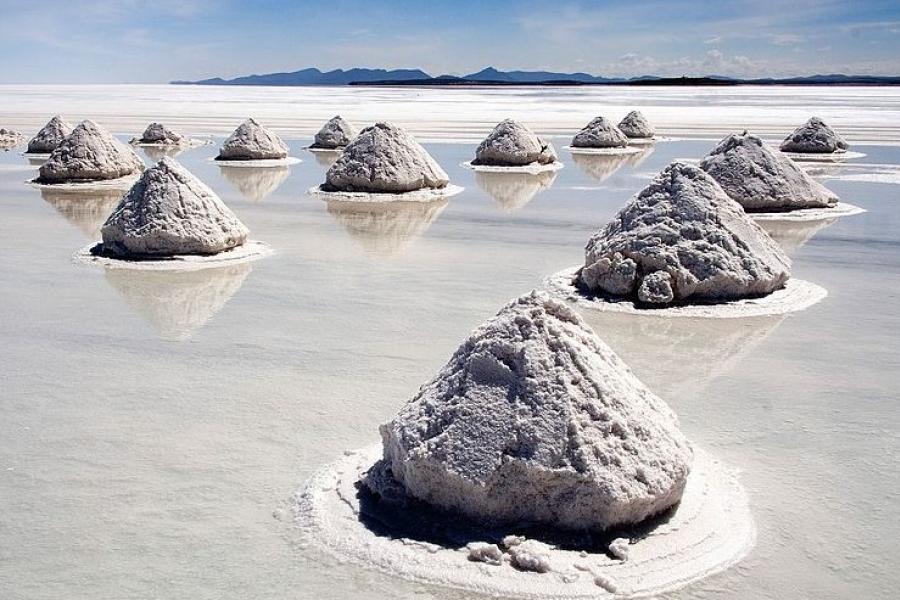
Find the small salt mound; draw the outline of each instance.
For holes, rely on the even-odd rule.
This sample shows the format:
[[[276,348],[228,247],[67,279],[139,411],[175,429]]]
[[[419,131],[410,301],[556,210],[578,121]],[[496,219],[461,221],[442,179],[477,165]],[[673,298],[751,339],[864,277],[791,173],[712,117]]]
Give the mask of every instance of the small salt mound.
[[[403,193],[424,189],[445,189],[450,181],[447,174],[418,142],[405,130],[390,123],[381,122],[364,129],[346,147],[340,157],[327,171],[325,184],[321,186],[321,191],[330,192]]]
[[[652,138],[655,132],[644,116],[640,111],[634,110],[626,115],[619,124],[618,127],[628,138],[643,139]]]
[[[338,149],[348,145],[356,134],[355,129],[339,115],[334,117],[324,124],[322,128],[315,134],[314,141],[310,148],[329,149]]]
[[[571,142],[571,147],[582,148],[611,148],[626,147],[628,144],[628,137],[615,125],[600,115],[583,127],[579,133],[574,136]]]
[[[693,452],[678,427],[676,416],[663,401],[648,390],[570,307],[544,293],[532,292],[513,301],[473,332],[431,382],[427,383],[393,420],[381,427],[384,461],[366,480],[373,490],[388,489],[384,481],[396,482],[411,496],[439,508],[458,512],[489,525],[520,522],[542,523],[558,529],[603,530],[617,525],[638,523],[675,505],[680,500],[689,472]],[[522,555],[522,568],[542,569],[531,557]]]
[[[172,130],[162,124],[157,122],[152,122],[144,131],[140,138],[133,139],[131,143],[142,144],[175,145],[181,144],[186,141],[183,135]]]
[[[658,175],[649,186],[639,193],[602,229],[591,238],[586,247],[585,263],[578,275],[579,284],[596,294],[637,300],[642,303],[664,305],[674,302],[721,301],[764,295],[783,287],[790,276],[790,261],[778,246],[720,187],[714,180],[697,167],[675,162]]]
[[[701,162],[700,167],[716,180],[729,196],[741,204],[746,211],[772,212],[787,211],[798,209],[831,207],[837,204],[838,196],[813,179],[791,160],[774,152],[758,136],[745,133],[726,136]]]
[[[27,153],[41,154],[50,153],[58,147],[66,137],[72,133],[73,129],[72,125],[63,119],[60,115],[56,115],[28,142]]]
[[[109,180],[136,174],[144,170],[145,165],[132,149],[119,141],[98,124],[90,120],[84,120],[52,152],[49,158],[40,168],[37,183],[59,183],[75,181],[86,181]]]
[[[223,143],[216,160],[258,160],[281,159],[288,157],[288,148],[278,135],[262,126],[253,119],[249,118],[239,126]]]
[[[533,163],[542,164],[550,164],[558,161],[553,145],[535,134],[527,127],[511,119],[506,119],[498,124],[492,131],[480,144],[476,150],[476,158],[472,161],[471,165],[505,166],[509,167],[529,165]]]
[[[155,166],[147,170],[121,201],[102,227],[102,254],[121,258],[138,257],[162,257],[180,255],[212,255],[241,245],[247,240],[248,230],[214,192],[173,159],[165,157]]]
[[[812,117],[804,124],[796,129],[782,142],[780,149],[785,152],[806,153],[832,153],[844,151],[849,148],[849,144],[820,118]]]

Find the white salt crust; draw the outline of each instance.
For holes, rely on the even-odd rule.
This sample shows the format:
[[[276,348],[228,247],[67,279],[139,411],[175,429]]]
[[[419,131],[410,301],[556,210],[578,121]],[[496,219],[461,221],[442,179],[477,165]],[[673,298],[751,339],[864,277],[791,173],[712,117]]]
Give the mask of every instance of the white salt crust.
[[[654,136],[650,138],[628,138],[628,146],[645,146],[652,145],[658,142],[663,142],[672,141],[676,138],[665,137],[661,136]]]
[[[635,144],[633,140],[629,139],[629,145],[624,147],[598,148],[563,146],[562,150],[566,150],[573,154],[594,155],[623,155],[640,153],[644,151],[644,148],[634,147],[642,144]],[[652,141],[647,142],[652,144]]]
[[[470,551],[463,542],[456,548],[391,534],[386,521],[378,523],[388,528],[381,536],[360,521],[361,506],[356,486],[362,475],[381,457],[382,447],[378,445],[352,452],[315,473],[293,500],[294,519],[304,548],[324,552],[354,564],[408,580],[511,598],[628,598],[645,597],[669,592],[724,570],[739,562],[755,544],[756,530],[745,491],[738,480],[738,473],[695,446],[693,466],[680,504],[672,516],[629,544],[627,561],[618,560],[599,548],[562,549],[531,540],[522,543],[537,546],[550,571],[542,573],[519,570],[510,565],[509,555],[496,565],[469,560]],[[434,516],[426,526],[452,531],[460,530],[454,518]],[[497,542],[516,530],[486,532],[484,541]]]
[[[190,271],[239,264],[254,261],[273,254],[274,250],[266,243],[259,241],[248,241],[240,246],[212,255],[176,255],[171,257],[154,259],[122,259],[92,254],[91,250],[102,242],[96,241],[82,248],[73,258],[77,263],[99,265],[110,268],[161,271]]]
[[[798,162],[838,162],[865,157],[865,153],[850,151],[840,151],[832,153],[803,153],[778,151],[777,149],[772,149],[791,159]]]
[[[367,202],[431,202],[454,196],[462,192],[465,188],[452,184],[442,188],[425,188],[408,192],[396,193],[366,192],[324,191],[318,186],[314,186],[306,190],[308,194],[327,201],[333,200]]]
[[[120,189],[124,191],[128,191],[140,177],[140,173],[135,174],[114,179],[100,180],[72,181],[57,183],[41,183],[34,180],[30,180],[26,182],[38,189],[63,190],[76,191],[86,191]]]
[[[168,149],[186,149],[203,146],[210,145],[214,143],[212,139],[191,138],[191,139],[176,143],[159,143],[161,142],[151,143],[141,142],[136,139],[128,143],[133,146]]]
[[[284,166],[302,163],[300,158],[289,156],[288,157],[279,159],[257,159],[235,160],[218,160],[214,158],[207,159],[217,165],[240,167],[265,167]]]
[[[835,206],[827,208],[811,208],[794,210],[782,212],[770,212],[772,213],[758,212],[748,213],[754,220],[765,221],[763,220],[780,221],[811,221],[850,216],[865,213],[866,209],[844,202],[838,202]]]
[[[339,154],[343,151],[343,147],[333,148],[324,148],[318,147],[306,146],[304,149],[310,152],[317,153],[328,153]]]
[[[663,317],[718,318],[737,318],[780,315],[803,310],[819,302],[827,296],[827,290],[811,282],[792,278],[788,280],[784,287],[763,297],[734,300],[713,304],[692,304],[662,308],[639,308],[630,300],[625,299],[619,300],[584,295],[573,283],[576,273],[580,267],[571,267],[544,279],[543,288],[554,296],[572,302],[579,308]]]
[[[541,173],[558,171],[564,167],[563,163],[557,160],[548,164],[543,164],[535,162],[526,165],[516,166],[482,165],[478,165],[472,164],[472,160],[461,163],[461,166],[471,169],[477,172],[500,173],[519,173],[536,175]]]

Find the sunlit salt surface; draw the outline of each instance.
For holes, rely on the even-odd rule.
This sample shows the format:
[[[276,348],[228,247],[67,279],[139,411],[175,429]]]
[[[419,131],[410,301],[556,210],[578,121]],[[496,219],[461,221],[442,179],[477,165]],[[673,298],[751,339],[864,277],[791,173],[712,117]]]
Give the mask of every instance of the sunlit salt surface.
[[[440,367],[471,329],[546,276],[581,261],[585,241],[651,176],[676,157],[702,157],[727,126],[759,128],[775,142],[814,112],[835,124],[866,157],[839,165],[804,165],[847,202],[868,210],[860,215],[771,230],[789,243],[795,277],[824,286],[829,296],[814,306],[792,315],[746,319],[699,320],[582,312],[590,324],[679,415],[686,436],[742,474],[759,537],[741,564],[665,597],[684,599],[890,598],[900,584],[896,563],[900,504],[898,383],[900,368],[900,207],[895,183],[864,178],[900,168],[900,93],[889,88],[666,90],[359,90],[128,87],[0,87],[0,120],[30,136],[55,112],[74,120],[91,115],[128,139],[157,117],[194,136],[215,135],[215,144],[183,151],[177,158],[209,185],[276,254],[251,264],[175,277],[73,264],[71,255],[94,239],[110,199],[105,190],[82,205],[24,184],[38,169],[15,150],[0,154],[0,300],[4,309],[0,318],[0,596],[12,598],[426,598],[463,600],[472,594],[407,581],[336,560],[303,545],[292,524],[289,498],[314,472],[352,450],[378,442],[376,429]],[[302,154],[322,120],[344,110],[361,124],[381,116],[411,127],[463,192],[434,207],[365,214],[306,195],[306,190],[324,180],[324,166]],[[461,166],[494,123],[508,115],[531,123],[536,131],[570,137],[599,106],[613,117],[636,105],[668,135],[706,139],[658,142],[640,164],[579,164],[562,151],[565,168],[522,203]],[[249,108],[287,136],[292,155],[305,158],[259,203],[209,159]]]

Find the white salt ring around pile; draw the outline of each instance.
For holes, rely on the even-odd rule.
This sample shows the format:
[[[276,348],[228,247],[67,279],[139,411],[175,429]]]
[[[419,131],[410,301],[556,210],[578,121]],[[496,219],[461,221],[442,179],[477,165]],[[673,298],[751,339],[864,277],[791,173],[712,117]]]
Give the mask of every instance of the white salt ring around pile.
[[[258,159],[236,160],[219,160],[215,158],[211,158],[208,160],[218,165],[238,167],[267,167],[284,166],[302,163],[300,158],[289,156],[288,157],[279,159]]]
[[[340,154],[346,146],[342,146],[334,148],[315,147],[311,146],[306,146],[305,150],[316,153],[333,153]]]
[[[629,140],[629,146],[621,147],[598,148],[584,147],[564,146],[562,150],[566,150],[573,154],[590,155],[624,155],[642,153],[646,149],[637,147],[632,145],[632,140]]]
[[[660,317],[717,318],[738,318],[779,315],[803,310],[819,302],[827,296],[827,290],[816,284],[803,280],[792,278],[788,280],[784,287],[762,297],[733,300],[712,304],[690,304],[659,308],[639,308],[629,299],[611,299],[585,296],[573,283],[576,273],[580,267],[570,267],[546,278],[542,285],[547,291],[558,298],[572,302],[579,308],[610,312],[637,314]]]
[[[118,178],[101,180],[65,181],[57,183],[45,183],[34,180],[30,180],[26,182],[34,187],[41,189],[76,191],[92,191],[97,190],[120,189],[124,192],[131,188],[140,177],[139,173]]]
[[[133,146],[144,147],[168,149],[183,148],[184,149],[214,144],[212,139],[203,139],[193,138],[179,142],[141,142],[137,138],[130,141],[129,144]]]
[[[780,212],[752,212],[747,214],[755,220],[764,221],[813,221],[841,217],[851,216],[867,212],[866,210],[855,205],[843,202],[838,202],[835,206],[827,208],[809,208]]]
[[[838,162],[865,157],[865,153],[850,151],[838,151],[831,153],[803,153],[778,151],[784,156],[798,162]]]
[[[628,546],[628,561],[616,560],[597,548],[585,553],[575,549],[549,549],[550,573],[527,572],[514,569],[507,561],[495,566],[469,560],[466,548],[456,549],[405,537],[377,535],[360,521],[360,506],[356,485],[362,475],[383,455],[380,444],[350,453],[315,473],[293,500],[294,522],[306,549],[324,552],[350,563],[412,581],[444,586],[477,593],[516,598],[576,598],[645,597],[670,592],[727,569],[741,560],[755,544],[756,530],[746,493],[739,481],[739,473],[695,446],[692,469],[680,504],[671,517]],[[456,520],[448,516],[447,529],[456,529]]]
[[[452,184],[442,188],[427,188],[406,192],[356,192],[334,191],[324,191],[318,186],[314,186],[306,190],[308,194],[326,201],[338,200],[343,201],[368,202],[429,202],[438,201],[461,193],[465,188]]]
[[[524,165],[511,166],[489,165],[476,165],[469,161],[461,163],[461,166],[471,169],[478,172],[499,173],[513,173],[532,174],[534,175],[549,172],[557,171],[563,168],[564,164],[557,160],[548,164],[543,164],[535,162]]]
[[[92,254],[91,250],[102,242],[98,241],[83,247],[73,258],[78,263],[104,266],[109,268],[160,271],[194,271],[208,268],[221,267],[254,261],[273,254],[274,250],[266,243],[259,241],[248,241],[237,247],[211,255],[176,255],[164,258],[129,259],[112,257]]]

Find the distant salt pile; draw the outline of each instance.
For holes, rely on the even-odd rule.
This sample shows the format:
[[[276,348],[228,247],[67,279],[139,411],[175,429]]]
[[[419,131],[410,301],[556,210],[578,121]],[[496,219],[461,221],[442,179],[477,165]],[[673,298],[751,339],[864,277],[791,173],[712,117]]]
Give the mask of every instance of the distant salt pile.
[[[533,292],[511,302],[471,334],[431,382],[425,385],[391,422],[381,426],[384,456],[381,466],[374,468],[366,482],[377,491],[392,481],[400,485],[407,494],[440,509],[451,510],[487,524],[530,522],[570,530],[602,530],[618,525],[638,523],[679,503],[693,459],[691,447],[679,430],[676,416],[663,401],[648,390],[572,309],[543,293]]]
[[[176,146],[184,143],[187,141],[183,135],[170,129],[161,123],[155,122],[149,124],[140,137],[132,140],[132,144],[150,144],[164,146]]]
[[[348,145],[356,134],[355,129],[339,115],[334,117],[324,124],[322,128],[315,134],[314,141],[310,148],[315,149],[326,149],[331,150],[340,149]]]
[[[574,136],[571,142],[571,146],[577,148],[625,148],[628,144],[628,138],[618,127],[608,120],[599,115],[583,127],[581,131]]]
[[[655,132],[644,116],[640,111],[634,110],[626,115],[619,124],[618,127],[628,138],[641,139],[653,138]]]
[[[381,122],[364,129],[347,145],[339,159],[327,170],[325,183],[320,189],[327,192],[403,193],[426,189],[440,189],[448,187],[449,179],[446,173],[420,144],[406,130],[389,123]]]
[[[722,301],[765,295],[783,287],[790,277],[790,261],[778,246],[711,177],[696,167],[677,162],[671,164],[625,206],[608,225],[595,234],[587,244],[584,265],[578,274],[578,282],[591,293],[635,300],[641,303],[663,306],[673,303]]]
[[[60,183],[111,180],[137,174],[144,170],[144,164],[132,149],[119,141],[98,124],[90,120],[84,120],[52,152],[49,158],[40,168],[37,183],[56,184]]]
[[[5,128],[0,128],[0,149],[8,149],[18,145],[22,141],[24,136],[20,132]]]
[[[780,212],[801,209],[834,207],[838,202],[838,196],[813,179],[791,160],[771,150],[758,136],[745,133],[726,136],[701,162],[700,167],[716,180],[729,196],[742,205],[745,210],[760,212]]]
[[[262,126],[253,119],[249,118],[239,126],[223,144],[215,160],[239,161],[283,159],[288,157],[288,148],[278,135]]]
[[[165,157],[156,165],[147,170],[121,201],[101,229],[102,243],[96,253],[121,258],[168,257],[178,255],[212,255],[240,246],[247,240],[248,230],[214,192],[173,159]]]
[[[796,129],[782,142],[780,149],[785,152],[822,154],[844,152],[849,148],[849,144],[820,118],[812,117],[804,124]]]
[[[38,154],[46,154],[50,153],[58,147],[66,137],[72,133],[73,129],[72,125],[63,119],[60,115],[56,115],[28,142],[27,153]]]
[[[480,144],[476,150],[476,158],[470,163],[475,166],[518,167],[534,164],[547,165],[558,162],[557,155],[552,145],[535,134],[527,127],[511,119],[506,119],[498,124],[487,137]]]

